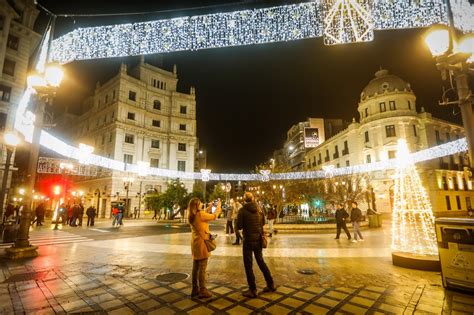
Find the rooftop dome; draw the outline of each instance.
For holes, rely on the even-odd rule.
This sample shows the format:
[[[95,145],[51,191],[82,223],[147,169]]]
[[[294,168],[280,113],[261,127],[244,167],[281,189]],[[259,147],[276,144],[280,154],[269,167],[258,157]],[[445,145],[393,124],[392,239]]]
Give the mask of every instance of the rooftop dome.
[[[377,94],[382,94],[386,92],[401,91],[405,91],[412,92],[410,84],[399,77],[395,75],[389,74],[388,70],[384,69],[381,69],[375,73],[375,78],[371,80],[368,84],[363,90],[361,94],[361,100],[371,97]]]

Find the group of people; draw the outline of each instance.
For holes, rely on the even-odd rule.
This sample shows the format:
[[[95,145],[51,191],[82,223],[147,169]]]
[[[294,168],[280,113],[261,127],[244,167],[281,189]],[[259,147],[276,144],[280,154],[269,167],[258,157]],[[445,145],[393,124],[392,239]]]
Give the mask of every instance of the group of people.
[[[256,202],[252,193],[246,192],[244,196],[244,203],[243,207],[239,202],[231,201],[230,214],[227,212],[227,221],[233,223],[232,227],[236,233],[236,242],[239,243],[242,238],[243,242],[243,258],[248,285],[249,289],[243,293],[243,297],[253,298],[257,297],[257,290],[255,278],[253,271],[253,256],[264,276],[267,285],[261,292],[275,292],[276,288],[270,271],[263,258],[262,252],[265,233],[263,229],[265,222],[265,216],[261,207]],[[192,230],[191,250],[193,259],[192,282],[192,288],[191,297],[208,298],[213,295],[206,287],[206,271],[209,258],[211,254],[206,242],[209,242],[212,238],[209,229],[209,222],[217,219],[222,211],[221,202],[218,201],[215,212],[212,213],[213,204],[207,207],[197,198],[190,199],[188,210],[188,221]],[[242,230],[243,238],[238,232]],[[228,224],[228,231],[230,231],[230,225]]]
[[[335,239],[338,240],[341,233],[341,228],[346,234],[349,241],[355,242],[360,241],[364,241],[363,237],[360,230],[360,223],[363,219],[362,211],[358,207],[358,203],[352,200],[351,204],[351,208],[350,215],[345,209],[345,203],[339,203],[337,209],[335,213],[336,225],[337,230]],[[352,238],[345,221],[349,218],[353,228],[354,237]]]
[[[59,223],[59,219],[63,225],[69,225],[72,227],[82,226],[84,214],[84,207],[81,203],[75,202],[72,204],[61,204],[58,209],[58,214],[56,218],[56,222]],[[94,221],[97,214],[95,207],[91,206],[86,210],[86,214],[88,218],[87,226],[94,226]]]
[[[119,227],[123,225],[123,217],[125,209],[125,208],[123,204],[118,204],[118,205],[112,208],[112,215],[113,219],[112,224],[113,227]]]

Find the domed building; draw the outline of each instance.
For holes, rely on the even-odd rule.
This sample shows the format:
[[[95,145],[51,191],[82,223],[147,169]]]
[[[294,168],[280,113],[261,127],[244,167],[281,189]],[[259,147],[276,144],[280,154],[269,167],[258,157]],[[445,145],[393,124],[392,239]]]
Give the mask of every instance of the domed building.
[[[358,107],[359,121],[354,120],[347,128],[306,153],[306,166],[308,170],[319,170],[331,165],[337,168],[392,159],[395,159],[398,139],[406,139],[410,152],[422,150],[464,137],[464,130],[462,126],[433,117],[421,107],[417,108],[416,97],[408,82],[384,69],[380,69],[361,92]],[[432,204],[435,215],[464,215],[471,206],[471,201],[474,197],[472,178],[465,153],[458,154],[417,164],[419,172]],[[394,171],[378,171],[372,173],[370,184],[373,190],[371,201],[367,204],[361,205],[361,209],[374,208],[380,212],[391,212],[393,200],[393,179]]]

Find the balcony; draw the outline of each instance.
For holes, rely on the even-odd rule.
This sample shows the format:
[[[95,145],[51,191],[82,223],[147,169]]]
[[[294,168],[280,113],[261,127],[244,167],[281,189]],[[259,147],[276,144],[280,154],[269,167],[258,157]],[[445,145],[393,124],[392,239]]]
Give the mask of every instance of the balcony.
[[[349,150],[348,149],[344,149],[342,152],[343,157],[344,156],[349,154]]]
[[[326,156],[324,160],[325,162],[329,162],[330,161],[330,157],[328,156]]]

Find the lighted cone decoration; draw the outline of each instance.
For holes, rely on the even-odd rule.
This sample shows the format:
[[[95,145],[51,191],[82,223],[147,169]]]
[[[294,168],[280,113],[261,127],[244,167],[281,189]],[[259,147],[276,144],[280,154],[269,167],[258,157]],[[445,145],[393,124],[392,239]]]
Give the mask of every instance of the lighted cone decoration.
[[[437,255],[438,253],[434,222],[434,217],[431,205],[414,164],[410,159],[407,145],[404,139],[398,140],[397,160],[397,164],[394,189],[394,206],[392,216],[392,250],[395,252],[402,252],[421,255]]]

